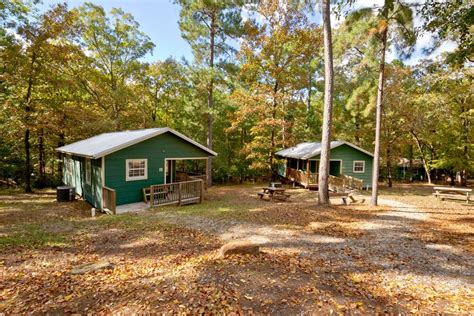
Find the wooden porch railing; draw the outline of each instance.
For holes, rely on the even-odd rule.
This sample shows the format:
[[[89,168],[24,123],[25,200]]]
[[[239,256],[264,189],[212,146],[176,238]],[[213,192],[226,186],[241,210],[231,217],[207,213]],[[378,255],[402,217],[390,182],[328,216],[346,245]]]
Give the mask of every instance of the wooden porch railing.
[[[207,176],[204,174],[190,174],[186,172],[180,171],[176,171],[176,182],[190,181],[199,179],[203,181],[204,184],[204,188],[207,192]]]
[[[150,206],[159,206],[170,205],[174,204],[179,205],[194,203],[202,203],[203,197],[204,185],[204,181],[200,179],[197,180],[185,181],[167,184],[156,185],[150,186]]]
[[[341,176],[344,180],[344,186],[347,187],[359,190],[362,190],[363,188],[363,180],[342,174]]]
[[[350,188],[360,190],[362,190],[363,186],[363,180],[359,179],[349,176],[341,174],[340,176],[335,176],[329,175],[328,183],[331,190],[342,190],[346,188]],[[287,168],[287,178],[306,186],[313,184],[318,184],[318,173],[309,173],[301,170],[297,170],[292,168]]]
[[[110,210],[113,214],[116,214],[116,191],[113,189],[103,186],[102,189],[102,208]]]

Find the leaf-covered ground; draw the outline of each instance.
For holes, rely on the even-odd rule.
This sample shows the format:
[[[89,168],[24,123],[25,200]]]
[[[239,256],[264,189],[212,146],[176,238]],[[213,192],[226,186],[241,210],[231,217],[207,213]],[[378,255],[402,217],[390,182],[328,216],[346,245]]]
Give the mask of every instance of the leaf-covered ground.
[[[90,208],[82,202],[56,204],[53,194],[47,192],[31,195],[12,193],[0,195],[0,312],[11,313],[41,312],[62,313],[101,313],[153,311],[169,313],[185,313],[290,314],[306,312],[370,313],[377,312],[427,313],[438,312],[466,314],[473,310],[473,207],[456,202],[439,202],[430,196],[431,188],[408,186],[382,190],[382,198],[411,204],[417,207],[391,202],[390,206],[372,208],[364,204],[323,208],[317,207],[314,193],[299,189],[291,190],[291,201],[286,203],[270,203],[257,199],[257,186],[228,186],[211,188],[205,203],[177,208],[166,208],[139,214],[90,217]],[[258,256],[217,259],[217,250],[226,240],[245,239],[261,240],[263,253]],[[114,268],[81,275],[70,274],[72,266],[106,259],[114,264]]]

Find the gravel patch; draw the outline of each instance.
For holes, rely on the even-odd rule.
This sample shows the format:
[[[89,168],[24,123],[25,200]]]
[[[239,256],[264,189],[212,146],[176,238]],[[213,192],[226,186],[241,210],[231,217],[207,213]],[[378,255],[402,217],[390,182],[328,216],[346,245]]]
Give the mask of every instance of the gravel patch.
[[[411,205],[382,198],[378,204],[390,207],[388,211],[379,212],[374,216],[356,223],[357,228],[365,232],[359,236],[351,237],[335,237],[309,231],[305,229],[284,229],[269,225],[262,225],[230,219],[214,219],[201,216],[190,216],[167,212],[156,213],[165,222],[182,225],[207,232],[215,235],[225,242],[239,240],[248,240],[259,244],[263,247],[269,247],[300,252],[301,256],[330,262],[336,272],[351,275],[355,273],[371,273],[369,277],[384,290],[399,292],[401,296],[407,289],[408,285],[413,286],[419,285],[418,291],[428,291],[424,288],[429,286],[431,290],[448,295],[468,294],[474,282],[474,257],[471,253],[451,245],[428,243],[414,237],[419,229],[419,224],[429,219],[429,214]]]

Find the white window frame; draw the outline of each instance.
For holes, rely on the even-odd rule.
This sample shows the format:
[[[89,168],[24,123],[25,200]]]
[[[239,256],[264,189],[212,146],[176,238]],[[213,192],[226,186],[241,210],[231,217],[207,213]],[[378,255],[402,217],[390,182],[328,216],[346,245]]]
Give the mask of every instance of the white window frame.
[[[126,181],[132,181],[143,180],[147,180],[148,178],[148,159],[126,159]],[[144,173],[144,175],[142,176],[129,176],[129,171],[130,171],[129,167],[129,163],[140,163],[144,161],[145,162]]]
[[[353,173],[365,173],[365,161],[361,160],[354,160],[353,163]],[[362,171],[358,170],[355,169],[357,163],[362,163]]]
[[[85,159],[85,180],[86,184],[90,185],[91,183],[92,168],[91,167],[91,160],[89,159]]]

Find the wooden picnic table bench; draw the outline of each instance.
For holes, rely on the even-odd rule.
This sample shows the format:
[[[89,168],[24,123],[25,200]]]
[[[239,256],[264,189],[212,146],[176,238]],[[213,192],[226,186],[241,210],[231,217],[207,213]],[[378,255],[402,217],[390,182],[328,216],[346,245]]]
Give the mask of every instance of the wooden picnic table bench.
[[[364,199],[360,200],[356,200],[354,197],[354,192],[352,189],[351,191],[341,192],[329,192],[330,199],[332,197],[341,197],[342,202],[344,205],[348,205],[347,200],[350,199],[351,203],[355,203],[359,202],[362,203],[365,201]]]
[[[282,201],[286,201],[290,196],[290,194],[285,193],[285,189],[281,187],[263,187],[261,192],[257,193],[261,200],[264,197],[268,197],[271,202],[273,199],[277,199]]]
[[[472,195],[472,189],[465,188],[447,187],[434,187],[433,190],[436,191],[432,194],[439,199],[443,200],[445,199],[466,200],[466,203],[469,204],[471,193]]]

